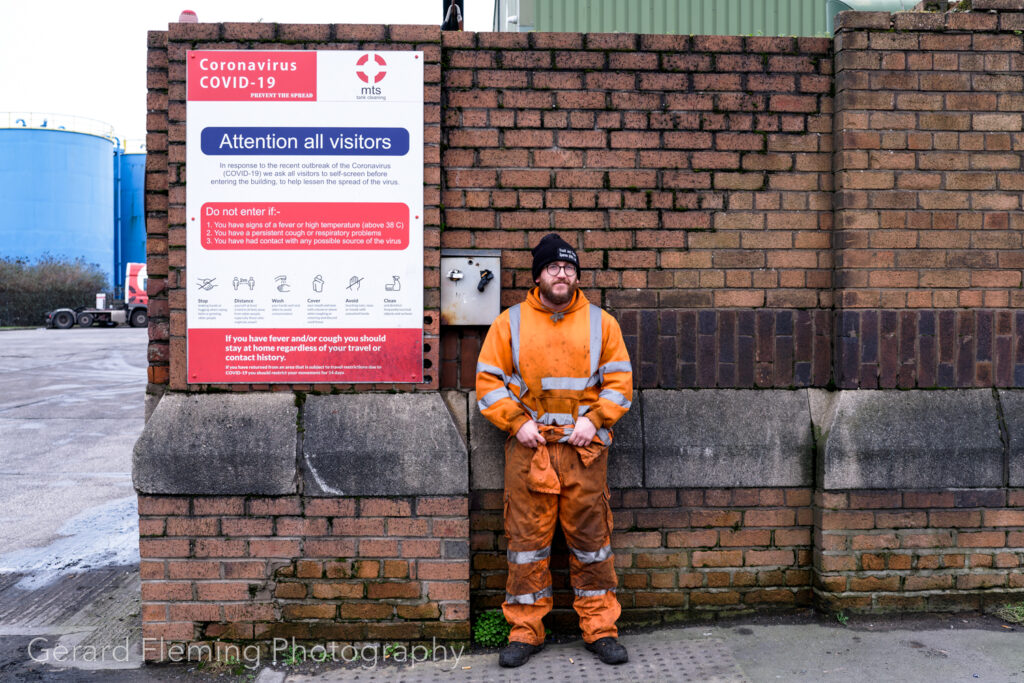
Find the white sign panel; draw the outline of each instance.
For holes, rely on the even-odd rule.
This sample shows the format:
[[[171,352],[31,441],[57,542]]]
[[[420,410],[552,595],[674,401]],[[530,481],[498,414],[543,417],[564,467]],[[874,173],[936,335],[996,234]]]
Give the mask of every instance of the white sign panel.
[[[192,51],[187,54],[187,262],[188,382],[193,383],[287,383],[422,382],[423,258],[423,56],[421,52],[313,51]]]

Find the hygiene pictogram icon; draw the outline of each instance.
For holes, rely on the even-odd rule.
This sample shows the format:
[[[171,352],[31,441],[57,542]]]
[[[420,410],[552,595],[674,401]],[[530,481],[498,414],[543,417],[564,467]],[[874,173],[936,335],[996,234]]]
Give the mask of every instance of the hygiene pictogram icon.
[[[235,291],[238,291],[240,286],[248,286],[249,291],[253,291],[255,285],[255,281],[254,277],[250,276],[247,279],[243,276],[237,276],[233,278],[232,284]]]

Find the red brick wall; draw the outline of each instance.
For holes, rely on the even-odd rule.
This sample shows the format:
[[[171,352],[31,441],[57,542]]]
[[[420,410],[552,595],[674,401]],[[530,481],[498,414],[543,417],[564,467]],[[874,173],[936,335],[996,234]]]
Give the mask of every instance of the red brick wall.
[[[293,638],[315,641],[469,639],[469,595],[468,500],[464,497],[318,498],[289,497],[167,497],[139,495],[143,637],[178,642]]]
[[[840,388],[891,389],[931,388],[1012,387],[1024,387],[1024,312],[1005,309],[943,310],[939,309],[867,310],[847,309],[837,316],[835,345],[836,367],[836,383]]]
[[[831,300],[831,44],[827,39],[658,36],[623,34],[444,34],[443,248],[502,248],[503,305],[519,302],[532,283],[529,248],[546,232],[556,230],[580,251],[583,285],[593,302],[613,308],[829,307]]]
[[[999,320],[1021,305],[1024,233],[1021,78],[1024,13],[854,13],[840,18],[835,45],[825,39],[556,34],[445,33],[423,27],[178,24],[150,35],[147,201],[152,306],[150,388],[184,389],[184,50],[191,47],[244,47],[424,49],[427,54],[426,160],[426,366],[432,380],[419,388],[471,386],[462,369],[473,365],[481,330],[441,329],[436,315],[438,247],[502,249],[503,305],[518,302],[531,284],[529,247],[544,233],[556,229],[580,250],[586,294],[640,331],[630,347],[641,387],[817,386],[876,387],[1021,386],[1024,363],[1015,363],[1022,337],[1015,328],[990,350],[978,347],[970,368],[959,350],[955,361],[903,340],[903,321],[895,345],[852,335],[851,318],[815,325],[814,333],[833,335],[828,349],[764,352],[758,337],[754,351],[724,330],[688,349],[679,326],[703,309],[747,315],[764,308],[779,314],[844,308],[885,318],[887,312],[911,308],[933,317],[948,308],[971,308]],[[809,378],[799,362],[834,368],[827,378],[815,369]],[[957,320],[956,339],[972,337],[970,321]],[[751,357],[762,367],[753,374],[737,369]],[[231,385],[232,390],[267,390],[268,386]],[[296,385],[295,390],[332,390],[331,386]],[[912,339],[930,337],[927,320]]]
[[[625,329],[640,388],[807,386],[857,388],[920,388],[1024,385],[1024,336],[1014,312],[1021,305],[1024,166],[1018,153],[1024,142],[1020,13],[993,14],[853,13],[840,20],[835,46],[835,107],[824,93],[806,116],[772,110],[784,97],[781,91],[758,95],[761,85],[795,84],[797,91],[825,76],[833,54],[813,43],[731,38],[677,39],[678,52],[659,52],[673,37],[556,35],[452,37],[446,45],[445,173],[443,246],[504,248],[505,304],[519,300],[530,283],[528,246],[549,229],[557,229],[583,251],[587,292],[617,314]],[[814,335],[829,334],[829,346],[811,351],[771,339],[758,327],[751,340],[735,339],[725,306],[830,306],[831,253],[835,253],[835,304],[847,314],[814,327]],[[683,214],[708,218],[703,230],[671,230],[671,208],[630,204],[643,191],[654,199],[682,174],[692,181],[709,174],[710,186],[686,188],[700,206]],[[481,330],[443,330],[442,380],[445,387],[468,388]],[[750,115],[754,131],[773,120],[783,132],[765,135],[765,147],[737,151],[733,125],[746,126],[746,114],[731,109],[740,93],[765,97],[766,107]],[[835,239],[833,244],[829,203],[813,209],[834,176],[823,160],[830,143],[817,126],[828,119],[835,129]],[[636,190],[614,186],[611,173],[626,173],[601,161],[622,160]],[[709,170],[699,167],[710,153],[739,166]],[[690,307],[715,308],[706,332]],[[672,147],[679,140],[708,141],[712,151]],[[747,182],[756,176],[764,182],[755,190],[722,187],[720,183]],[[772,268],[781,258],[804,259],[803,269]],[[642,141],[657,147],[661,167],[649,172],[644,163],[655,157]],[[656,89],[673,77],[687,94]],[[593,188],[568,187],[571,178],[591,178]],[[795,223],[787,209],[807,197]],[[626,88],[637,97],[615,96],[613,87]],[[760,299],[749,288],[756,282],[765,283]],[[676,129],[661,128],[667,110]],[[714,102],[715,112],[700,111],[700,102]],[[812,167],[822,171],[816,185],[810,180]],[[802,183],[810,192],[791,192]]]
[[[828,385],[833,374],[833,313],[825,310],[733,309],[705,310],[629,310],[621,310],[617,315],[633,367],[635,388],[758,388],[823,387]],[[487,328],[442,329],[441,384],[443,388],[474,389],[477,357]]]
[[[831,349],[789,348],[779,359],[733,337],[687,344],[674,312],[697,308],[777,307],[824,308],[831,306],[831,42],[823,39],[554,34],[444,34],[443,248],[502,248],[502,305],[518,303],[532,284],[530,247],[544,234],[555,229],[578,249],[584,269],[581,278],[589,299],[612,310],[634,332],[626,337],[632,359],[645,368],[638,387],[809,386],[812,373],[795,362],[831,367]],[[442,330],[442,387],[470,388],[482,330]],[[759,363],[757,383],[745,368]],[[641,338],[637,326],[642,316],[647,323]]]
[[[630,489],[612,491],[614,530],[612,541],[619,580],[617,596],[623,608],[622,624],[659,624],[683,613],[711,613],[757,606],[789,607],[811,603],[812,489],[803,488],[764,488],[756,489]],[[471,496],[472,602],[475,611],[499,607],[505,596],[506,559],[502,520],[502,492],[475,491]],[[578,628],[568,578],[568,551],[559,533],[551,553],[556,605],[551,623],[566,631]]]
[[[868,491],[826,492],[817,494],[815,520],[815,548],[816,592],[824,605],[834,609],[904,609],[943,611],[954,609],[980,609],[992,602],[1006,602],[1005,590],[1024,590],[1024,489],[966,489],[939,491]]]

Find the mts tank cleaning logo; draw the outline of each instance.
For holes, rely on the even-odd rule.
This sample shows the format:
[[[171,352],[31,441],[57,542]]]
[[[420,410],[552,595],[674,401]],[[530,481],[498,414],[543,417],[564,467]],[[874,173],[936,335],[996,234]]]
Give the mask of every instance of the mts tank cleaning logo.
[[[371,96],[380,96],[382,92],[381,88],[377,86],[387,75],[387,63],[383,56],[376,54],[365,53],[356,62],[356,76],[366,85],[360,89],[360,99],[377,99]]]

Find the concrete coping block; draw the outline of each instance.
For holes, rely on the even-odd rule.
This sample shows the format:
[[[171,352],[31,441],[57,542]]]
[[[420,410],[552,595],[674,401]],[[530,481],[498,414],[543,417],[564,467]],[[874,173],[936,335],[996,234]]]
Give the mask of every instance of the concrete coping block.
[[[412,24],[392,24],[388,27],[390,41],[394,43],[427,43],[431,42],[440,43],[442,32],[439,24],[424,25]]]
[[[440,394],[423,392],[414,394],[349,394],[307,397],[303,412],[302,470],[305,494],[311,496],[368,495],[462,495],[468,493],[468,452],[459,428]]]
[[[468,445],[469,435],[469,422],[467,394],[463,391],[448,389],[449,390],[441,389],[440,394],[450,412],[462,438]]]
[[[1024,0],[973,0],[971,8],[975,11],[987,11],[991,10],[996,11],[1019,12],[1024,11]]]
[[[160,399],[135,446],[133,454],[133,482],[138,493],[174,495],[283,495],[297,493],[297,409],[293,394],[188,394],[168,392]]]
[[[945,28],[945,21],[944,14],[938,13],[916,12],[899,12],[894,14],[894,28],[898,31],[939,31]]]
[[[640,488],[644,486],[643,392],[635,391],[631,400],[632,405],[629,411],[613,426],[614,440],[609,452],[608,469],[608,485],[612,488]]]
[[[173,22],[168,24],[168,33],[170,41],[181,40],[203,40],[208,41],[220,39],[221,24],[215,23],[185,23]]]
[[[573,32],[532,32],[528,34],[531,48],[541,50],[549,49],[578,50],[583,48],[583,39],[585,34]],[[688,38],[683,36],[683,43],[674,45],[671,49],[684,49],[687,43]],[[675,35],[671,38],[680,38]]]
[[[845,11],[835,14],[834,31],[853,29],[872,29],[887,30],[891,27],[892,13],[881,11],[869,12],[865,11]]]
[[[1008,439],[1008,486],[1013,487],[1024,487],[1024,390],[998,390],[1001,413],[1006,428]]]
[[[645,486],[649,488],[674,487],[721,487],[808,486],[813,484],[813,443],[807,391],[768,390],[762,391],[717,389],[713,390],[647,390],[643,392],[643,429],[646,458]]]
[[[497,428],[481,414],[477,404],[477,395],[475,391],[469,393],[468,402],[469,442],[471,490],[503,489],[504,459],[504,444],[508,434]]]
[[[945,14],[946,29],[954,31],[995,31],[998,27],[998,18],[997,14],[993,13],[969,12],[971,13],[949,13]]]
[[[990,389],[971,390],[915,391],[852,390],[839,392],[832,397],[812,397],[812,411],[819,447],[819,485],[828,490],[854,489],[947,488],[998,487],[1003,485],[1003,451],[995,397]]]
[[[640,35],[632,33],[585,33],[584,37],[587,50],[593,50],[632,51],[636,50]]]

